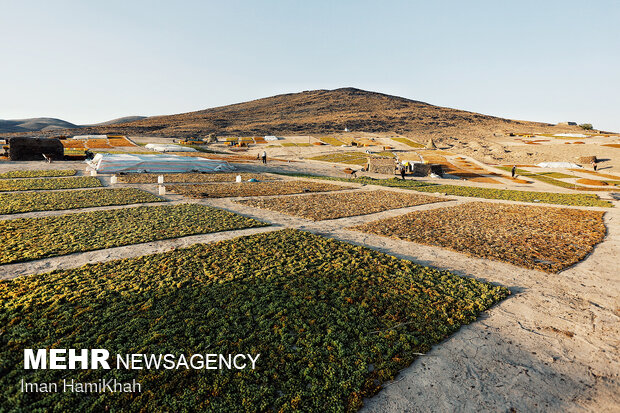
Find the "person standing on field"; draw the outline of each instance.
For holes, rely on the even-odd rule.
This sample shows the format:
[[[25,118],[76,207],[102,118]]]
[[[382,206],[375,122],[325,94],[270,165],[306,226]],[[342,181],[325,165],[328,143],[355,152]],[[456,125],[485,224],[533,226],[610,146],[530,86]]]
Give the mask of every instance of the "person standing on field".
[[[405,166],[401,165],[400,168],[400,174],[402,179],[404,180],[406,179],[405,176]]]
[[[267,162],[267,155],[265,150],[264,150],[261,155],[263,165],[264,164],[268,163]]]
[[[512,169],[511,170],[511,176],[514,180],[516,173],[516,165],[513,165]]]

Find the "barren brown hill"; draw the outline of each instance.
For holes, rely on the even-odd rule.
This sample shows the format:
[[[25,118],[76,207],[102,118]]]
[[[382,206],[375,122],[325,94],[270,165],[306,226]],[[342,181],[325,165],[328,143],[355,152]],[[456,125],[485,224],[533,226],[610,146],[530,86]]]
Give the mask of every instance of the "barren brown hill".
[[[334,90],[318,90],[274,96],[242,103],[175,115],[151,117],[118,125],[94,126],[79,129],[79,133],[119,133],[136,136],[165,136],[176,137],[214,133],[221,135],[265,135],[269,134],[296,135],[342,132],[345,127],[355,132],[391,132],[409,135],[421,134],[439,137],[457,136],[462,137],[483,138],[497,132],[545,132],[574,131],[576,127],[564,127],[541,123],[511,120],[433,105],[400,97],[350,88],[342,88]]]

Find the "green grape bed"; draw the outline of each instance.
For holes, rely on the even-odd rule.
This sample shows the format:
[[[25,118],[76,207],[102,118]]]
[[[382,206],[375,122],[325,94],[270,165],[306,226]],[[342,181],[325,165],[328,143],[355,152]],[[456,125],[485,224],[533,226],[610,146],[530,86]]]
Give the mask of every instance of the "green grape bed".
[[[27,261],[68,254],[193,235],[239,229],[266,226],[264,223],[226,211],[197,204],[178,204],[180,205],[146,206],[87,212],[36,218],[23,218],[0,221],[0,244],[2,248],[0,255],[0,264]]]
[[[458,330],[462,325],[474,322],[479,314],[510,294],[508,289],[427,267],[361,247],[295,230],[286,229],[142,257],[109,262],[0,282],[0,405],[9,410],[108,411],[302,411],[306,412],[355,411],[361,407],[363,398],[372,395],[417,357]],[[105,348],[112,354],[144,353],[161,354],[261,354],[254,370],[214,370],[198,369],[162,370],[23,370],[23,348]],[[100,393],[89,395],[74,393],[21,393],[20,382],[61,382],[65,376],[88,383],[99,379],[138,380],[142,386],[141,393]]]
[[[119,189],[95,189],[64,191],[7,193],[0,193],[0,214],[12,214],[39,211],[66,210],[82,208],[117,205],[125,205],[141,203],[160,202],[165,200],[148,192],[133,188],[121,188]]]

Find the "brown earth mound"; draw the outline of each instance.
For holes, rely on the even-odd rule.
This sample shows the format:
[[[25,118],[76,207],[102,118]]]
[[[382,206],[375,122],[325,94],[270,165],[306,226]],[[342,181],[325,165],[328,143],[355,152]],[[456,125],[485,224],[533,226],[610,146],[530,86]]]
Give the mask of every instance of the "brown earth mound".
[[[111,133],[136,136],[167,136],[174,137],[216,134],[224,135],[313,134],[342,132],[346,128],[351,131],[380,132],[392,132],[410,134],[422,133],[431,134],[436,138],[458,136],[462,138],[489,136],[498,131],[528,130],[536,133],[557,132],[566,127],[553,126],[549,124],[511,120],[432,105],[414,100],[351,88],[332,90],[316,90],[270,97],[247,102],[176,115],[151,117],[118,125],[98,126],[76,129],[71,133],[88,134]]]

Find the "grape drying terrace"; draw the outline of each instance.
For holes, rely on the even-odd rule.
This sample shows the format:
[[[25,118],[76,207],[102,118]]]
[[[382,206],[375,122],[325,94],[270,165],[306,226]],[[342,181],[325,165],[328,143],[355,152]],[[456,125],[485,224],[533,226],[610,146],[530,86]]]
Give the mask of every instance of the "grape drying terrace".
[[[42,268],[29,276],[0,281],[0,354],[9,373],[1,376],[0,405],[13,409],[134,410],[137,405],[153,410],[324,411],[327,400],[334,411],[355,411],[407,367],[449,337],[503,300],[510,301],[510,287],[445,269],[397,257],[401,251],[378,252],[374,245],[389,236],[412,250],[430,244],[456,258],[461,250],[483,261],[503,259],[520,271],[544,270],[550,277],[585,258],[605,236],[604,208],[584,209],[474,201],[476,196],[497,199],[487,193],[463,194],[421,182],[366,178],[340,179],[303,175],[291,176],[249,172],[240,173],[243,183],[234,182],[238,174],[177,174],[165,176],[166,195],[157,195],[157,174],[120,175],[119,183],[111,186],[109,176],[88,177],[62,171],[38,173],[7,173],[0,181],[0,242],[0,276],[8,278],[1,268]],[[19,374],[29,381],[58,382],[64,375],[51,370],[21,371],[20,348],[81,348],[106,348],[112,353],[197,353],[201,352],[261,354],[256,369],[237,372],[185,371],[141,371],[137,372],[75,371],[76,380],[89,381],[117,376],[140,381],[148,391],[120,396],[85,397],[74,394],[18,394]],[[590,194],[581,202],[562,197],[558,203],[586,204],[596,199]],[[99,257],[85,266],[70,265],[81,257]],[[547,244],[562,237],[565,242],[548,251]],[[178,243],[204,236],[210,242]],[[497,256],[499,239],[504,250]]]

